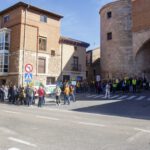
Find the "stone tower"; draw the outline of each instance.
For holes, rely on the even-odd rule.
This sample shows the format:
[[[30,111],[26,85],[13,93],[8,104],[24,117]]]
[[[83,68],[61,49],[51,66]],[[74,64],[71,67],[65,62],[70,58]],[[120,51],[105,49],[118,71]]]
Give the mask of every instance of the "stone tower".
[[[101,21],[101,44],[100,42],[101,48],[101,67],[102,75],[101,73],[102,78],[108,79],[119,77],[131,76],[132,74],[133,61],[132,40],[132,18],[131,20],[132,7],[131,0],[118,0],[120,1],[113,2],[106,5],[102,7],[100,11]]]

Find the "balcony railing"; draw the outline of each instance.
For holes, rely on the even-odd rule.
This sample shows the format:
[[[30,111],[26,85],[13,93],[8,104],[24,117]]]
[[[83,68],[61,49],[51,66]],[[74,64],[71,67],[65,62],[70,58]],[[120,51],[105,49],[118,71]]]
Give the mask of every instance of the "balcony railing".
[[[76,64],[71,64],[71,70],[74,71],[81,71],[82,70],[81,65],[82,64],[74,65]]]

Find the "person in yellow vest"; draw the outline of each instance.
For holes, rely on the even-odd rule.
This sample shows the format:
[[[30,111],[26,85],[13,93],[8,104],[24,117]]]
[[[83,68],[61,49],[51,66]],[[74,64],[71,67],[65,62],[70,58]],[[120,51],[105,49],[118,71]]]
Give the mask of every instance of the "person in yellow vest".
[[[137,82],[136,78],[133,78],[132,80],[133,92],[134,94],[136,91]]]
[[[114,80],[113,82],[113,86],[112,84],[113,89],[113,93],[115,93],[117,89],[117,84]]]

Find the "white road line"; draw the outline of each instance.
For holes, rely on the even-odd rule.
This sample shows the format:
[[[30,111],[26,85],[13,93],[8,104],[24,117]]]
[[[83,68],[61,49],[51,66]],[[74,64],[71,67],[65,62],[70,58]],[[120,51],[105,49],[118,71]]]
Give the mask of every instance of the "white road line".
[[[127,97],[127,95],[123,96],[122,96],[117,99],[123,99]]]
[[[117,96],[112,96],[111,99],[113,99],[119,97],[119,95],[115,95]]]
[[[136,97],[137,96],[131,96],[126,99],[129,100],[130,100]]]
[[[57,121],[61,119],[49,117],[43,116],[36,116],[36,118],[44,119]]]
[[[96,96],[97,95],[91,95],[86,97],[88,97],[88,98]]]
[[[101,124],[92,123],[86,122],[78,122],[78,124],[90,126],[94,126],[101,127],[105,127],[105,125]]]
[[[4,112],[14,114],[19,114],[20,112],[11,111],[5,110],[1,110]]]
[[[150,98],[146,99],[149,101],[150,101]]]
[[[132,136],[128,138],[127,137],[127,142],[131,143],[135,141],[136,140],[141,137],[141,132],[139,132],[137,133]]]
[[[94,97],[92,98],[98,98],[103,97],[103,95],[99,95]]]
[[[7,149],[9,150],[20,150],[20,149],[13,147],[11,148]]]
[[[26,145],[33,147],[37,147],[37,145],[31,143],[23,140],[11,137],[7,138],[12,141]]]
[[[141,96],[136,99],[137,100],[141,100],[145,98],[147,96]]]
[[[150,133],[150,130],[141,129],[139,128],[134,128],[134,130],[140,131],[146,133]]]

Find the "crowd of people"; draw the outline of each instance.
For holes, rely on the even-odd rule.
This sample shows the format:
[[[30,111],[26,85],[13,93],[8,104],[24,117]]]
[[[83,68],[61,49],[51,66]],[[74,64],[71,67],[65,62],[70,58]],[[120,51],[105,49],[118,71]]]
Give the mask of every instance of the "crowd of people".
[[[56,104],[59,105],[60,105],[61,101],[61,96],[63,93],[64,97],[64,105],[66,104],[70,104],[70,100],[74,101],[73,102],[77,101],[75,99],[74,90],[75,88],[67,83],[62,87],[61,87],[57,85],[53,92],[54,93],[48,94],[47,95],[43,86],[40,86],[39,89],[37,89],[31,86],[27,85],[26,87],[21,87],[23,86],[18,87],[14,85],[15,86],[9,86],[3,85],[0,89],[0,102],[3,102],[8,101],[9,104],[22,105],[24,105],[31,106],[35,104],[35,100],[38,99],[38,104],[37,102],[38,107],[42,107],[45,103],[45,98],[46,96],[50,96],[52,94],[54,94],[56,98]]]
[[[53,94],[55,94],[56,101],[56,105],[60,105],[62,98],[64,101],[64,105],[67,104],[69,105],[71,100],[74,102],[76,101],[75,94],[78,93],[95,93],[99,94],[101,93],[105,94],[105,98],[110,98],[110,95],[111,91],[114,95],[117,92],[127,93],[131,92],[136,93],[136,92],[140,92],[143,90],[149,90],[150,88],[150,82],[147,81],[146,78],[125,78],[123,79],[117,79],[109,80],[97,81],[99,82],[93,81],[87,82],[86,80],[82,81],[78,81],[77,80],[76,85],[71,84],[71,82],[67,81],[63,82],[60,87],[60,85],[56,85],[56,87],[53,92]],[[32,106],[31,105],[35,104],[35,100],[38,96],[38,107],[42,107],[45,103],[45,99],[46,93],[43,87],[41,85],[38,90],[28,85],[25,87],[19,86],[21,87],[4,85],[0,87],[0,101],[3,102],[6,100],[11,104]]]
[[[148,82],[146,78],[135,78],[135,77],[133,78],[116,79],[115,79],[99,81],[98,82],[94,81],[86,82],[88,81],[78,82],[77,81],[76,88],[76,92],[79,93],[89,92],[92,93],[96,93],[100,94],[101,93],[105,93],[106,91],[106,85],[109,84],[110,88],[110,92],[114,93],[119,92],[127,93],[128,92],[134,92],[132,93],[141,92],[143,90],[149,90],[150,88],[150,82]]]
[[[40,87],[39,87],[38,91],[31,86],[28,85],[25,87],[20,86],[18,87],[14,85],[15,86],[11,86],[3,85],[2,87],[1,85],[0,92],[0,101],[2,102],[6,102],[4,101],[8,100],[8,103],[13,104],[19,105],[23,105],[32,106],[30,105],[35,104],[36,93],[38,92],[39,101],[38,102],[38,106],[41,107],[43,103],[44,105],[44,100],[45,92],[42,86]]]

